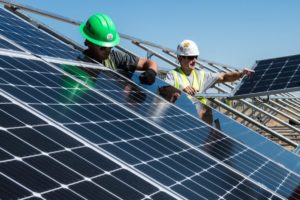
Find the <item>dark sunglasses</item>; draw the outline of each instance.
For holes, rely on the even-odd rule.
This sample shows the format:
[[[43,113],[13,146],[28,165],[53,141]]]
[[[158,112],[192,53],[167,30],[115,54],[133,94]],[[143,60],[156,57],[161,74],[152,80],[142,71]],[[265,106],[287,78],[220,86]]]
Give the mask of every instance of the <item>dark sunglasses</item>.
[[[198,56],[180,56],[184,59],[193,60],[198,58]]]
[[[111,47],[104,47],[98,46],[98,48],[102,51],[109,51],[113,48]]]

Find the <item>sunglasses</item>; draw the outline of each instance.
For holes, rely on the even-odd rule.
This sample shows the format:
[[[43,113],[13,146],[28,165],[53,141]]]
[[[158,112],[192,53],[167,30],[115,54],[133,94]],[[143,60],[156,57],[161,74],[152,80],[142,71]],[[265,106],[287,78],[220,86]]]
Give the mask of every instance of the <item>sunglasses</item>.
[[[180,56],[184,59],[193,60],[198,58],[198,56]]]
[[[109,51],[113,48],[112,47],[108,47],[96,46],[102,51]]]

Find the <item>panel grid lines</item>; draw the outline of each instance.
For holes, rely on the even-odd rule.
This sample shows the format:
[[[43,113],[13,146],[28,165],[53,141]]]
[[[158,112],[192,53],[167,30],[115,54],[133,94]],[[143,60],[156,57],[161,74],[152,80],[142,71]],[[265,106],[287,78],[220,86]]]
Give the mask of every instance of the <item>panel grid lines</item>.
[[[5,40],[0,34],[0,48],[8,50],[21,51],[21,49],[20,49],[14,45]]]
[[[0,174],[7,178],[26,190],[31,192],[28,197],[42,197],[58,192],[56,191],[66,190],[71,191],[73,195],[84,197],[82,193],[75,190],[71,187],[78,185],[85,184],[89,182],[95,186],[95,188],[101,188],[101,190],[106,192],[106,194],[119,199],[120,198],[101,185],[95,182],[94,180],[109,176],[111,177],[115,177],[115,179],[135,192],[134,194],[143,197],[142,193],[126,183],[121,179],[112,175],[112,174],[121,172],[123,170],[118,167],[116,168],[117,165],[109,170],[103,169],[93,163],[77,153],[84,152],[81,150],[89,150],[82,145],[66,148],[60,144],[61,141],[56,141],[52,138],[49,138],[50,135],[45,135],[40,131],[49,126],[46,122],[34,125],[24,125],[17,128],[14,125],[3,129],[8,135],[23,143],[37,152],[33,155],[16,156],[5,150],[11,157],[10,159],[0,161]],[[29,183],[28,181],[19,179],[20,183],[11,178],[16,176],[9,171],[14,166],[18,166],[20,170],[25,168],[28,174],[33,172],[41,175],[49,182],[51,179],[52,185],[50,188],[41,190],[42,189],[36,190],[37,187],[32,188],[32,183],[30,183],[28,187],[24,185]],[[72,168],[70,164],[63,163],[59,155],[60,154],[68,153],[75,156],[99,171],[88,177],[88,178],[79,171]],[[51,141],[61,148],[60,149],[49,151],[40,150],[35,144],[31,144],[30,137],[26,139],[22,137],[28,135],[28,130],[34,130],[36,136],[40,135],[48,139],[49,143]],[[60,171],[64,168],[73,174],[81,178],[79,179],[67,182],[62,182],[58,181],[58,177],[53,178],[55,170],[49,174],[43,170],[47,169],[39,165],[44,161],[50,162],[45,167],[49,168],[60,165]],[[6,106],[10,106],[15,104],[9,102],[0,103],[0,110],[5,110]],[[1,139],[0,145],[0,149],[2,149],[3,142],[9,142],[2,138],[4,134],[3,131],[0,135]],[[145,196],[150,197],[159,194],[158,190],[153,193]],[[17,121],[19,121],[18,117],[10,115]],[[1,197],[5,198],[7,194],[2,194]],[[63,175],[68,177],[68,173]],[[4,124],[0,123],[1,127]],[[23,131],[27,130],[27,132]]]
[[[244,79],[240,84],[234,93],[234,97],[249,97],[262,96],[270,94],[283,93],[299,90],[300,86],[299,82],[300,74],[300,55],[293,55],[295,56],[290,56],[279,58],[264,60],[257,61],[255,68],[254,66],[255,73],[252,78]]]
[[[138,134],[133,137],[138,139],[141,136],[146,136],[142,133],[148,133],[145,135],[151,136],[143,140],[149,144],[143,145],[148,148],[152,145],[159,144],[160,148],[165,145],[165,148],[159,150],[163,150],[164,158],[165,159],[169,157],[165,157],[172,154],[175,152],[183,152],[179,154],[179,158],[183,160],[183,154],[197,160],[197,165],[199,165],[199,162],[203,162],[203,160],[195,157],[191,152],[192,148],[176,140],[172,137],[168,135],[153,136],[157,131],[161,132],[160,129],[156,129],[151,125],[151,129],[146,128],[149,126],[145,121],[140,119],[144,126],[142,130],[143,132],[136,132],[134,126],[138,126],[136,118],[135,121],[129,119],[127,123],[131,122],[131,125],[126,127],[130,129],[130,131],[126,131],[127,133]],[[145,152],[141,149],[135,147],[128,142],[126,138],[122,138],[121,140],[113,134],[106,130],[106,134],[101,134],[106,137],[112,137],[105,140],[111,142],[116,141],[120,141],[119,143],[114,145],[110,144],[101,145],[102,148],[109,152],[113,155],[122,159],[134,166],[138,163],[144,163],[152,159],[151,156]],[[94,127],[91,132],[95,132],[94,128],[101,128],[101,132],[105,130],[105,124],[111,128],[114,126],[121,127],[118,123],[122,123],[123,130],[125,128],[124,124],[122,120],[128,118],[128,116],[134,116],[134,115],[120,107],[116,106],[116,108],[111,107],[107,107],[99,109],[99,106],[96,106],[94,112],[105,114],[105,110],[110,109],[108,113],[114,112],[114,115],[107,115],[108,118],[105,118],[101,124],[94,122],[96,121],[88,120],[93,122],[89,123],[91,124],[85,123],[84,127],[90,126]],[[174,170],[173,170],[171,166],[162,164],[160,160],[158,159],[158,162],[152,161],[153,166],[143,164],[137,166],[138,169],[148,175],[156,171],[165,174],[164,176],[165,180],[157,179],[166,185],[173,184],[182,179],[182,175]],[[80,134],[80,131],[75,129],[81,127],[84,121],[88,122],[86,119],[90,117],[87,115],[82,117],[81,112],[77,112],[72,109],[72,112],[68,109],[66,114],[66,109],[61,109],[66,107],[64,103],[65,102],[57,101],[63,104],[55,109],[53,106],[50,108],[53,109],[58,113],[61,113],[65,120],[59,120],[58,122],[64,125],[70,122],[79,126],[75,127],[65,126],[73,131],[78,134],[78,132],[81,136],[86,138],[86,130],[84,133]],[[37,104],[31,106],[43,113],[44,112],[41,108],[46,109],[47,107],[47,112],[49,111],[48,107],[50,107],[44,99],[46,97],[51,97],[44,93],[43,97],[35,95],[33,97],[37,100],[35,103],[39,102],[41,107]],[[189,187],[176,184],[177,185],[172,187],[179,192]],[[179,175],[178,179],[174,179],[169,177],[166,173],[171,173]],[[24,99],[23,95],[18,98],[22,101],[28,105],[33,102]],[[28,87],[23,87],[18,86],[21,90],[23,94],[28,90]],[[1,85],[7,92],[14,86],[6,86]],[[216,194],[212,193],[210,189],[205,191],[208,195],[219,196]],[[74,104],[75,100],[68,99],[68,105]],[[95,98],[99,96],[92,93],[91,94],[90,98],[93,98],[96,102]],[[182,113],[179,112],[173,116],[178,116],[183,117]],[[34,86],[42,84],[43,85],[41,81],[39,81],[33,85]],[[42,91],[43,88],[34,87],[34,89]],[[189,182],[185,184],[192,184],[198,187],[198,184],[195,185],[194,182]],[[78,94],[74,94],[73,98],[74,97],[79,99],[79,98]],[[54,87],[49,87],[48,90],[55,90]],[[83,112],[86,108],[86,106],[83,107],[80,103],[78,104],[82,106]],[[51,96],[56,102],[58,99],[51,95]],[[198,191],[196,195],[200,197],[202,196]],[[97,99],[97,102],[101,102],[101,99]],[[109,119],[109,116],[115,116],[111,119]],[[27,94],[31,96],[32,91]],[[124,135],[120,134],[118,136],[124,137]],[[203,156],[196,151],[196,154]],[[158,166],[163,169],[156,169]],[[43,74],[42,76],[47,76],[47,74]],[[83,91],[81,86],[81,90],[79,92]],[[40,64],[46,65],[44,64],[40,62]],[[66,88],[72,88],[71,86]],[[217,167],[223,167],[222,165]],[[167,119],[172,119],[168,117]],[[124,115],[126,118],[123,118]],[[114,119],[114,122],[111,121]],[[159,158],[161,157],[154,157]]]
[[[80,53],[76,50],[69,47],[46,33],[39,30],[35,27],[19,18],[5,11],[4,9],[0,8],[0,34],[1,34],[34,54],[63,58],[68,59],[76,59]]]
[[[170,121],[167,123],[171,123],[172,128],[173,130],[173,128],[177,130],[179,131],[177,132],[181,132],[185,130],[184,129],[180,129],[180,127],[181,125],[185,126],[183,125],[185,124],[180,124],[181,121],[186,121],[184,120],[177,120],[179,121],[175,121],[177,122],[175,123],[176,122],[172,123]],[[109,94],[104,92],[106,91],[108,90],[102,90],[101,88],[100,92],[103,92],[106,94]],[[147,116],[147,113],[142,113],[143,116]],[[215,140],[217,138],[210,138]],[[104,80],[102,78],[100,82]],[[107,78],[104,78],[105,81]],[[152,117],[147,117],[150,118]],[[108,85],[107,87],[109,87]],[[110,96],[112,96],[111,94]],[[118,99],[117,97],[116,99]],[[129,107],[128,105],[127,107]],[[172,132],[171,130],[170,132]],[[174,127],[175,125],[175,128]],[[226,145],[225,146],[226,148]],[[228,149],[228,146],[227,147]]]
[[[110,90],[105,90],[108,91]],[[181,116],[182,116],[182,115],[181,114]]]

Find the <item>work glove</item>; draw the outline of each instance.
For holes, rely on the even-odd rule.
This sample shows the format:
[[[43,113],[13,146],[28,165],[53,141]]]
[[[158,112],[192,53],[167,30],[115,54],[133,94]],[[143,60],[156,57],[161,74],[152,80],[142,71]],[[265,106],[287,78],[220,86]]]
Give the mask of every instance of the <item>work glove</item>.
[[[155,71],[151,69],[147,69],[146,71],[142,73],[139,77],[141,83],[143,84],[152,85],[155,81],[156,73]]]

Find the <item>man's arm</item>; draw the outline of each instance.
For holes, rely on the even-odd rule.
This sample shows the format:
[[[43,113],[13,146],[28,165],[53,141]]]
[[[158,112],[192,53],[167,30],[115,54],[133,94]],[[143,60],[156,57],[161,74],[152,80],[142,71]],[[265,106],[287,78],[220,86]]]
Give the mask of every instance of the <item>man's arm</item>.
[[[145,70],[152,69],[156,74],[158,71],[158,70],[156,62],[153,61],[145,58],[140,58],[137,64],[136,70],[147,71]]]
[[[252,76],[254,72],[255,71],[246,68],[244,69],[242,70],[244,71],[238,72],[232,72],[220,73],[219,77],[217,81],[218,83],[231,82],[235,81],[241,78],[245,75],[248,76]]]
[[[139,77],[142,84],[148,84],[150,85],[154,83],[155,82],[155,78],[157,74],[158,70],[156,62],[153,61],[148,59],[142,58],[140,58],[137,64],[136,70],[146,71],[143,73],[142,73],[140,77]]]

